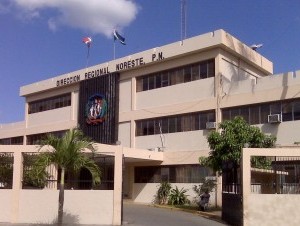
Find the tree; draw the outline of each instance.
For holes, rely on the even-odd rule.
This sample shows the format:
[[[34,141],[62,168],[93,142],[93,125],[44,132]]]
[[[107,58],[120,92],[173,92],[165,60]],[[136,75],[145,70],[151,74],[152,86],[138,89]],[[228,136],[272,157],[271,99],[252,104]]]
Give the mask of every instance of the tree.
[[[202,178],[201,181],[201,185],[194,185],[192,189],[193,189],[193,190],[197,195],[198,196],[200,197],[203,193],[207,192],[209,193],[213,191],[213,190],[216,186],[216,182],[214,180]]]
[[[49,135],[40,143],[42,144],[40,150],[45,150],[45,152],[41,152],[38,156],[35,162],[34,166],[34,170],[38,178],[38,174],[44,174],[46,167],[52,164],[56,164],[61,170],[60,179],[59,198],[58,215],[58,225],[62,225],[63,217],[64,195],[64,189],[65,175],[66,171],[73,171],[78,172],[80,169],[85,168],[90,171],[93,179],[93,184],[100,183],[100,177],[101,173],[99,168],[95,162],[91,159],[86,156],[82,151],[87,150],[94,152],[93,143],[89,138],[85,137],[81,130],[76,129],[72,129],[67,131],[64,136],[60,138],[53,135]]]
[[[0,188],[10,188],[12,187],[13,171],[13,155],[12,155],[9,153],[0,153]]]
[[[246,146],[250,148],[269,148],[274,146],[276,141],[276,137],[262,133],[258,127],[250,126],[242,117],[238,116],[233,119],[233,120],[220,123],[220,132],[216,131],[211,132],[207,139],[211,150],[208,157],[199,159],[200,163],[206,166],[210,167],[217,172],[221,173],[222,169],[222,164],[225,162],[232,162],[235,166],[239,165],[241,154],[242,149]],[[259,161],[262,163],[263,161]]]
[[[157,192],[157,197],[159,204],[166,204],[167,202],[168,197],[170,193],[171,188],[171,184],[168,182],[161,182],[159,188]]]

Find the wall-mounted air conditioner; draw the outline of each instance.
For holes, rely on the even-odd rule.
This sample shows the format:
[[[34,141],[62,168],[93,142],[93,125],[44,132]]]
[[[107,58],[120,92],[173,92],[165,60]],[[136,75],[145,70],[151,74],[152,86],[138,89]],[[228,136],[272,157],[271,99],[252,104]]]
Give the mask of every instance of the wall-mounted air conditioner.
[[[269,115],[268,116],[268,123],[278,123],[282,122],[282,115],[280,114],[271,114]]]
[[[206,129],[216,129],[217,123],[215,122],[206,122]]]

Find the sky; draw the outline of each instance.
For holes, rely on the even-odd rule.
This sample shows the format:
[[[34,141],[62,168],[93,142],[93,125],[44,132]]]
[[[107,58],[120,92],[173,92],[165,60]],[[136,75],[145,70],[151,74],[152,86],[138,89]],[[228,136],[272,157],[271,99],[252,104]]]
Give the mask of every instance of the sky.
[[[113,30],[116,29],[126,40],[126,45],[116,44],[115,58],[118,58],[181,40],[181,0],[39,0],[0,0],[0,120],[0,124],[19,122],[24,120],[25,112],[25,98],[19,96],[20,87],[26,85],[74,71],[90,66],[103,63],[113,59]],[[300,0],[186,0],[186,38],[192,37],[216,30],[223,29],[243,42],[248,45],[263,43],[263,47],[257,51],[274,63],[274,74],[300,70]],[[92,37],[92,42],[87,62],[87,46],[81,41],[85,37]]]

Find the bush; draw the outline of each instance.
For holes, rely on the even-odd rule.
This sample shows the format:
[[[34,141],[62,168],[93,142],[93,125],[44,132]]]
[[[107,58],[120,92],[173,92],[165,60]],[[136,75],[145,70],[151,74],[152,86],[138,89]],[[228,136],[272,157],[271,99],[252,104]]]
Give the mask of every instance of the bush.
[[[180,191],[176,185],[176,188],[171,190],[169,195],[169,199],[168,204],[173,205],[183,205],[187,203],[189,203],[189,201],[186,194],[184,194],[188,191],[187,190],[183,188],[182,187]]]
[[[212,180],[208,179],[204,179],[204,177],[201,181],[202,184],[197,186],[198,185],[194,185],[193,187],[193,191],[197,193],[198,197],[199,196],[205,192],[207,191],[208,193],[212,192],[212,191],[216,186],[216,182]]]
[[[162,182],[161,181],[160,186],[157,192],[157,199],[159,204],[167,204],[169,193],[170,195],[171,185],[171,184],[167,182]]]

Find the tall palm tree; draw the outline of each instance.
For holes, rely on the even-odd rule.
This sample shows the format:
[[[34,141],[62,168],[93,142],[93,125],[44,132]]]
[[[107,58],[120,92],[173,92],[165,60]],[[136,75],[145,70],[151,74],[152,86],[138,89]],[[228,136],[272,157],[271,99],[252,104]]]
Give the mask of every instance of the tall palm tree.
[[[72,129],[67,131],[64,136],[60,138],[50,134],[44,139],[41,142],[40,152],[34,165],[34,169],[41,173],[45,172],[46,167],[52,164],[56,165],[61,169],[60,178],[59,200],[58,213],[58,225],[62,225],[63,217],[64,196],[64,192],[65,172],[70,171],[78,172],[80,169],[85,168],[91,173],[93,180],[93,184],[100,183],[100,177],[101,173],[99,168],[95,162],[91,159],[86,156],[82,151],[86,150],[95,151],[93,146],[94,142],[90,141],[90,139],[84,136],[83,132],[77,129]]]

